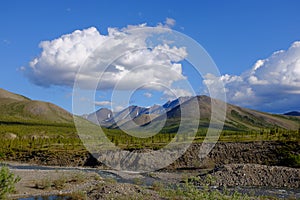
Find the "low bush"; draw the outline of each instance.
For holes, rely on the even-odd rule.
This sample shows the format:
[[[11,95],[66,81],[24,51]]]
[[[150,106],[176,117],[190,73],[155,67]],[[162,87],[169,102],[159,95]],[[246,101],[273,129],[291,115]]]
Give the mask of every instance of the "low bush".
[[[298,168],[300,168],[300,155],[298,154],[286,153],[284,156],[284,157],[281,162],[285,165],[288,166]]]
[[[0,172],[0,199],[6,199],[8,194],[14,192],[15,190],[15,184],[20,181],[20,177],[17,176],[17,177],[11,172],[10,172],[8,167],[4,166],[2,166]]]

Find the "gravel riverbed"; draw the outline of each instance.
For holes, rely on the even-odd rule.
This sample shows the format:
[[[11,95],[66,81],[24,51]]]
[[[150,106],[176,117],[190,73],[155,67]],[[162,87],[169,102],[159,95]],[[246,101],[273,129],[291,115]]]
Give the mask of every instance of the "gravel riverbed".
[[[76,196],[77,193],[83,192],[87,195],[88,199],[105,199],[131,197],[138,199],[143,199],[147,196],[147,199],[164,199],[155,191],[143,186],[145,180],[151,178],[157,182],[177,184],[186,178],[192,176],[199,176],[201,180],[194,185],[200,185],[204,183],[208,175],[214,178],[214,186],[218,188],[228,187],[229,188],[254,187],[259,188],[272,188],[273,196],[280,197],[283,190],[290,196],[294,196],[300,199],[300,169],[275,166],[270,166],[255,164],[230,164],[222,166],[200,176],[200,171],[195,170],[186,172],[172,171],[164,171],[152,172],[148,174],[131,174],[110,170],[106,171],[113,174],[121,180],[126,181],[122,183],[113,178],[102,177],[93,171],[83,171],[82,168],[66,170],[59,167],[49,170],[11,169],[13,173],[21,177],[21,181],[16,186],[16,194],[9,196],[13,199],[18,199],[24,197],[44,196],[53,195],[67,195],[71,194]],[[50,186],[44,188],[40,187],[48,183],[44,181],[51,182]],[[64,184],[62,188],[56,187],[60,184]]]

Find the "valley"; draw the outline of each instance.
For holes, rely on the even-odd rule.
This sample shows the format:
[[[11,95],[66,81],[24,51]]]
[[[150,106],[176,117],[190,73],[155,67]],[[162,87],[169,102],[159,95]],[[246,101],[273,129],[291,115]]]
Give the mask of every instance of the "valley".
[[[299,188],[300,149],[299,116],[272,114],[251,110],[228,104],[224,128],[214,148],[203,160],[198,159],[200,146],[210,145],[202,142],[207,139],[206,134],[210,117],[211,101],[217,101],[205,96],[192,97],[198,104],[201,115],[198,128],[191,144],[187,151],[173,163],[163,169],[138,176],[124,173],[126,184],[116,178],[121,172],[112,169],[99,161],[89,152],[84,144],[82,136],[77,134],[77,127],[71,114],[54,104],[31,100],[23,96],[11,93],[1,88],[0,93],[0,160],[9,166],[20,165],[28,165],[29,169],[20,169],[11,166],[12,171],[23,179],[17,186],[17,194],[10,197],[16,198],[45,195],[57,195],[62,194],[71,195],[73,199],[97,199],[101,194],[105,198],[110,198],[109,192],[125,194],[121,191],[128,191],[130,195],[140,195],[138,191],[145,195],[149,195],[149,199],[172,199],[170,193],[182,192],[180,188],[175,191],[170,188],[163,191],[158,189],[160,184],[165,184],[169,180],[173,180],[175,185],[179,184],[186,188],[192,195],[207,195],[209,190],[195,194],[193,188],[206,187],[206,180],[213,176],[217,180],[207,185],[220,189],[227,186],[232,192],[237,185],[243,187],[276,188],[276,192],[262,194],[280,198],[279,189],[287,191],[285,198],[298,198],[300,193]],[[92,130],[100,127],[96,124],[102,125],[102,130],[110,141],[121,149],[131,152],[155,151],[161,149],[173,140],[180,143],[185,137],[177,137],[176,133],[180,125],[181,116],[180,107],[184,107],[192,113],[194,104],[190,102],[191,98],[181,98],[167,103],[162,106],[156,105],[150,108],[132,106],[118,113],[114,113],[108,109],[102,108],[94,113],[82,117],[74,116],[75,121],[88,128],[85,136],[92,137],[98,133]],[[85,172],[84,175],[78,175],[76,169],[67,176],[56,175],[57,180],[63,182],[63,188],[56,188],[50,185],[47,189],[36,188],[32,182],[35,178],[32,170],[49,176],[55,173],[64,172],[61,167],[66,168],[74,167],[95,172],[108,171],[116,175],[111,178],[103,177]],[[132,119],[136,125],[147,128],[150,123],[156,124],[162,116],[166,116],[166,122],[162,130],[156,135],[146,138],[136,138],[125,133],[122,128],[130,129],[129,122]],[[76,177],[80,180],[80,176],[93,177],[88,181],[72,180]],[[43,166],[53,166],[53,172],[43,171]],[[245,189],[238,192],[252,196],[250,192]],[[242,175],[252,178],[250,182],[242,179]],[[141,160],[136,159],[129,162],[140,164]],[[256,177],[264,176],[264,182]],[[25,191],[27,186],[33,188]],[[95,183],[97,187],[89,187]],[[71,190],[67,188],[76,188]]]

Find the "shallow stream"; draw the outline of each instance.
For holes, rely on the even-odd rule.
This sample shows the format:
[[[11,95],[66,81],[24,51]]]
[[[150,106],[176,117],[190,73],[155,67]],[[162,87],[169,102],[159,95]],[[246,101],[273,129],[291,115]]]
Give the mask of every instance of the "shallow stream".
[[[7,166],[11,169],[28,170],[68,170],[73,171],[75,170],[87,172],[94,172],[99,174],[102,178],[106,178],[113,179],[120,183],[130,183],[134,184],[135,180],[130,176],[125,178],[117,174],[118,172],[114,173],[113,171],[106,170],[102,170],[90,168],[68,167],[53,167],[47,166],[25,165],[12,165],[8,164]],[[258,196],[271,196],[284,199],[292,197],[296,199],[300,199],[300,189],[275,188],[257,187],[237,187],[233,188],[227,188],[228,193],[232,193],[235,191],[242,193],[247,194]],[[40,197],[20,198],[17,200],[66,200],[69,198],[66,196],[38,196]],[[161,180],[157,178],[151,177],[147,174],[143,174],[139,180],[142,184],[147,186],[151,185],[155,182],[159,181],[168,183],[166,180]],[[222,190],[222,188],[211,187],[212,190]],[[201,187],[198,188],[201,189]]]

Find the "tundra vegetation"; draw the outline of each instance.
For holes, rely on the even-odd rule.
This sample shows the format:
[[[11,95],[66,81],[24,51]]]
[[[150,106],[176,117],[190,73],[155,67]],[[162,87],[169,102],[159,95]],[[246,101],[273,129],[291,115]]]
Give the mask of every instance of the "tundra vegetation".
[[[71,123],[47,123],[43,122],[39,123],[30,123],[22,122],[18,123],[8,122],[0,122],[0,160],[12,160],[17,156],[19,157],[23,154],[34,152],[42,152],[50,154],[57,152],[65,152],[69,154],[75,154],[87,152],[80,138],[76,133],[75,125]],[[122,149],[130,150],[151,149],[157,150],[163,147],[174,139],[179,142],[187,139],[188,135],[179,136],[171,132],[165,132],[165,130],[149,138],[137,138],[129,135],[118,129],[110,129],[102,128],[105,134],[109,140]],[[288,130],[281,128],[276,127],[272,128],[262,128],[258,130],[223,130],[218,141],[227,142],[240,142],[263,141],[276,141],[286,143],[291,141],[296,142],[300,142],[300,130]],[[290,163],[290,166],[299,167],[300,165],[300,155],[294,154],[288,148],[281,150],[283,161],[281,162]],[[195,143],[201,143],[206,136],[207,128],[199,128],[193,141]],[[88,133],[97,134],[94,130],[87,130]],[[96,125],[88,125],[92,127]]]

